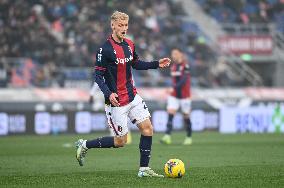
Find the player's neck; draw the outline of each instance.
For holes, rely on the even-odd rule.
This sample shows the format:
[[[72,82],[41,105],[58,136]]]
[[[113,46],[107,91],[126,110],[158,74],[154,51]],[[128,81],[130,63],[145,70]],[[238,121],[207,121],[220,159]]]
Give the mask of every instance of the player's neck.
[[[178,60],[177,64],[183,64],[185,62],[183,61],[185,60],[181,59],[179,60]]]
[[[118,38],[115,34],[112,34],[112,37],[115,42],[119,43],[123,42],[123,37],[122,39]]]

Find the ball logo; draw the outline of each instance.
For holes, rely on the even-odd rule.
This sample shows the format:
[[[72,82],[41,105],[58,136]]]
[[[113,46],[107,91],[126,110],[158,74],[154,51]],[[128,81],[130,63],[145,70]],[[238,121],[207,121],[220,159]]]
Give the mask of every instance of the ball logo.
[[[167,163],[168,165],[168,170],[171,174],[172,172],[172,168],[177,165],[177,163],[172,161],[171,161]]]

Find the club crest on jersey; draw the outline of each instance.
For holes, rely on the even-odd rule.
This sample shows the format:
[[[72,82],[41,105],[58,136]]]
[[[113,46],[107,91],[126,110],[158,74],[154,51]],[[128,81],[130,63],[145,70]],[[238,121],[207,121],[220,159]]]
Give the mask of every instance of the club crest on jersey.
[[[132,55],[129,56],[131,57],[125,58],[117,58],[115,63],[117,64],[121,63],[122,64],[132,61],[133,59]]]

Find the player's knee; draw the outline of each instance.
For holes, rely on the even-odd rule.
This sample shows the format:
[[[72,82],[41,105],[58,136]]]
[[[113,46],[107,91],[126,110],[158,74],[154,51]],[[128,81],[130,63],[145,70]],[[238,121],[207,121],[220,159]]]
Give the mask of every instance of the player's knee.
[[[142,134],[145,136],[152,136],[153,134],[153,128],[151,124],[148,125],[143,127],[145,128],[142,129]]]
[[[147,119],[142,122],[138,124],[139,129],[142,135],[147,136],[152,136],[153,134],[153,127],[151,123],[150,119]]]
[[[143,134],[145,136],[152,136],[153,134],[153,129],[151,128],[147,129],[146,129]]]
[[[127,142],[127,135],[120,137],[115,137],[114,142],[115,147],[123,147]]]
[[[183,115],[184,120],[185,119],[189,118],[189,114],[185,113]]]
[[[175,109],[167,109],[168,114],[170,114],[175,115],[176,111]]]

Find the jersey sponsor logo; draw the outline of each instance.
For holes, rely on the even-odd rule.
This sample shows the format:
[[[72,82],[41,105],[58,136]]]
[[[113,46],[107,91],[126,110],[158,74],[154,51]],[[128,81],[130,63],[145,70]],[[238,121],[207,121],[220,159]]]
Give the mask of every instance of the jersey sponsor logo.
[[[132,61],[133,59],[132,55],[129,56],[131,57],[123,58],[117,58],[115,63],[117,64],[121,63],[122,64]]]

